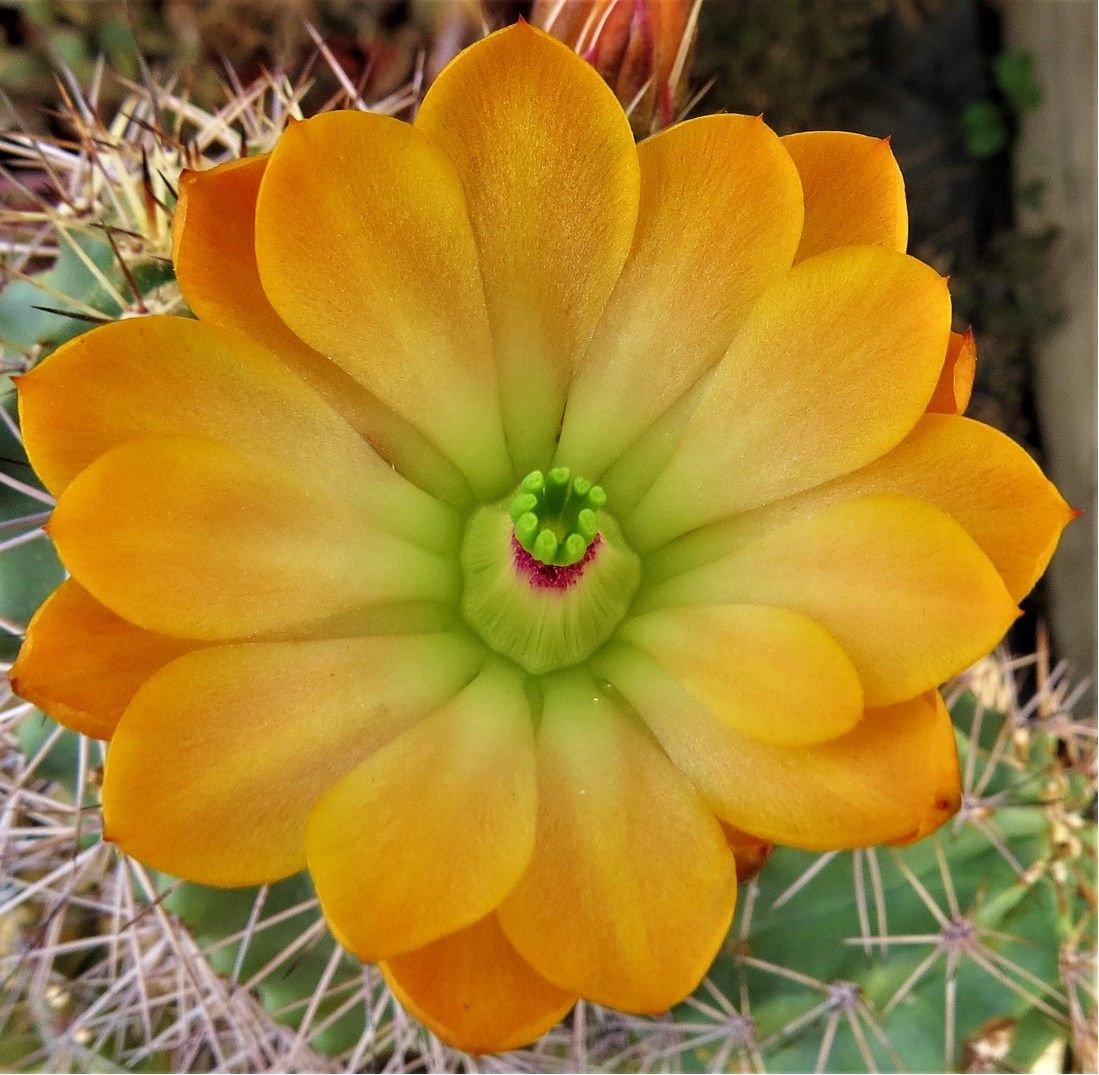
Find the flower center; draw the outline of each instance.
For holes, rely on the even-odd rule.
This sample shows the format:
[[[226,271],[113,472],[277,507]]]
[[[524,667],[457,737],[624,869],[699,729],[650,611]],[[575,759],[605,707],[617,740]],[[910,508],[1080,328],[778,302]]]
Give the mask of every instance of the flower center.
[[[606,505],[606,496],[602,488],[581,477],[573,477],[568,467],[557,467],[545,474],[541,471],[534,471],[525,478],[511,504],[509,514],[514,524],[516,540],[533,559],[545,565],[564,567],[579,563],[591,548],[598,534],[597,512]]]
[[[462,613],[488,646],[536,675],[583,662],[608,639],[628,610],[640,580],[640,561],[626,544],[613,517],[606,510],[606,496],[601,488],[561,467],[546,472],[536,471],[526,477],[511,501],[483,506],[474,513],[466,527],[461,553],[464,581]]]

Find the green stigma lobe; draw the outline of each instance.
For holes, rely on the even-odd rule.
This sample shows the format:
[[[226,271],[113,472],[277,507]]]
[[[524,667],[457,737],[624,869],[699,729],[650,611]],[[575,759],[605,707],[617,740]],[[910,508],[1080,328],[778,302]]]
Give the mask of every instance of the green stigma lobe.
[[[562,567],[573,565],[581,561],[598,534],[596,513],[606,504],[606,496],[601,487],[582,477],[573,477],[568,467],[556,467],[547,472],[533,471],[525,477],[511,503],[509,512],[517,541],[533,558],[546,565]]]

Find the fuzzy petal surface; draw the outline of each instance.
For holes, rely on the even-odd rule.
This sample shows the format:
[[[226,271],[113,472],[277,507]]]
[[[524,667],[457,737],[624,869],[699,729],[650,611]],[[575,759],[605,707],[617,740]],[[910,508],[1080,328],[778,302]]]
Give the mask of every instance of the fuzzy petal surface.
[[[526,868],[534,845],[536,802],[533,721],[520,673],[502,663],[491,665],[453,701],[362,762],[323,795],[310,816],[306,840],[307,860],[324,912],[342,943],[366,963],[418,948],[475,923],[499,905]]]
[[[1063,529],[1076,515],[1030,456],[1017,443],[988,425],[954,415],[926,414],[898,446],[868,466],[826,484],[713,527],[671,549],[652,568],[661,574],[681,573],[709,559],[715,559],[777,527],[820,512],[824,507],[870,493],[892,493],[912,497],[936,506],[958,522],[992,562],[1012,599],[1017,602],[1026,596],[1046,568]]]
[[[413,480],[454,500],[463,497],[464,483],[458,471],[414,426],[403,420],[332,361],[304,343],[278,316],[263,290],[256,259],[255,222],[258,193],[271,154],[263,154],[230,162],[204,171],[187,171],[181,177],[179,198],[173,218],[173,262],[179,285],[191,310],[205,322],[233,328],[263,343],[315,390],[388,461]]]
[[[900,253],[876,247],[853,247],[826,252],[797,265],[760,299],[717,368],[671,462],[649,490],[625,528],[636,548],[651,549],[692,528],[805,489],[864,465],[893,447],[906,435],[924,411],[941,369],[949,335],[950,301],[945,282],[929,267]]]
[[[13,690],[63,725],[95,738],[109,739],[130,699],[139,687],[164,665],[195,648],[197,644],[143,630],[124,620],[99,603],[73,579],[68,579],[49,597],[32,618],[17,659],[8,676]]]
[[[777,136],[757,117],[718,114],[679,124],[641,143],[637,150],[641,168],[641,203],[634,246],[571,388],[557,457],[585,475],[597,476],[721,356],[758,297],[790,268],[802,225],[801,189],[795,169]]]
[[[908,218],[903,177],[888,140],[840,131],[813,131],[783,136],[782,144],[796,165],[804,192],[805,221],[796,260],[801,261],[828,250],[852,245],[879,245],[904,253],[907,244]]]
[[[689,784],[634,721],[605,699],[589,677],[580,674],[549,682],[537,742],[539,811],[535,851],[525,875],[497,912],[509,940],[536,971],[560,987],[600,1003],[635,1012],[659,1012],[678,1002],[698,984],[717,952],[730,924],[736,890],[735,862],[717,820]]]
[[[479,922],[417,950],[386,961],[379,966],[392,992],[411,1014],[449,1044],[472,1054],[501,1052],[526,1046],[558,1023],[574,1005],[577,998],[546,981],[514,950],[493,914]]]
[[[256,643],[207,648],[184,656],[154,675],[138,692],[120,721],[108,753],[103,795],[105,836],[148,865],[202,883],[221,886],[256,885],[289,875],[305,867],[305,826],[312,807],[324,792],[363,758],[454,697],[478,666],[475,648],[447,635],[374,637],[291,643]]]
[[[281,138],[262,177],[256,217],[256,252],[263,289],[281,319],[310,346],[335,361],[388,406],[417,427],[487,495],[501,495],[513,477],[501,430],[492,345],[475,247],[460,179],[446,156],[420,130],[390,117],[364,112],[329,112],[292,125]]]
[[[338,491],[298,483],[294,472],[241,454],[217,442],[187,437],[164,437],[128,442],[108,452],[79,475],[62,496],[47,528],[66,567],[93,596],[125,619],[149,630],[193,639],[229,639],[323,619],[359,606],[389,601],[448,600],[456,596],[457,572],[449,560],[402,541],[373,525],[367,516],[341,499]]]
[[[462,180],[476,241],[496,346],[508,438],[519,472],[543,466],[553,448],[569,382],[629,252],[638,212],[639,168],[632,132],[621,105],[594,69],[560,41],[523,23],[501,30],[461,54],[434,82],[418,112],[415,125],[446,152]]]
[[[270,350],[235,330],[183,317],[151,316],[118,321],[73,339],[18,381],[21,425],[29,458],[50,491],[59,497],[80,472],[109,450],[128,441],[151,436],[199,436],[214,439],[246,455],[308,474],[312,481],[340,489],[376,519],[394,525],[416,540],[448,539],[456,524],[442,507],[394,473],[350,426]]]
[[[599,666],[643,718],[673,762],[686,774],[721,818],[738,829],[779,844],[811,850],[853,848],[929,834],[955,812],[961,801],[960,778],[953,728],[947,710],[935,691],[887,708],[870,710],[850,733],[825,743],[787,749],[743,735],[696,700],[640,651],[623,649]]]
[[[750,541],[719,560],[658,586],[647,600],[655,605],[706,603],[756,603],[792,609],[814,619],[839,642],[859,673],[868,707],[891,705],[929,690],[991,650],[1019,614],[994,567],[964,529],[941,510],[919,500],[891,494],[871,494],[837,503]]]
[[[851,729],[863,715],[863,697],[858,675],[843,649],[825,630],[808,617],[784,608],[748,605],[688,605],[646,614],[627,622],[617,635],[640,647],[717,715],[742,733],[776,745],[797,746],[834,738]]]

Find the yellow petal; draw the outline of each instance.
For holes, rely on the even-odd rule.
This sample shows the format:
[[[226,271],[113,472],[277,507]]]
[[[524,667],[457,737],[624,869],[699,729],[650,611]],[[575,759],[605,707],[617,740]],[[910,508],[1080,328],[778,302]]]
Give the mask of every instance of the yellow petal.
[[[735,866],[718,821],[638,725],[607,701],[588,677],[550,681],[537,741],[539,813],[535,851],[527,872],[497,913],[509,940],[536,971],[558,985],[595,1001],[629,1011],[658,1013],[684,998],[701,980],[728,930],[735,898]]]
[[[105,836],[144,863],[184,878],[218,886],[250,885],[274,880],[304,868],[306,823],[311,808],[324,791],[369,754],[455,695],[477,665],[474,647],[442,634],[429,636],[394,636],[291,643],[260,643],[208,648],[182,657],[158,673],[139,690],[120,721],[108,753],[103,795]]]
[[[927,415],[895,450],[846,480],[843,495],[880,491],[893,491],[926,500],[952,516],[982,549],[999,572],[1012,599],[1017,602],[1029,592],[1044,571],[1056,547],[1062,529],[1076,516],[1030,456],[1006,435],[982,423],[955,416]]]
[[[392,537],[333,492],[301,484],[283,468],[261,463],[210,440],[164,437],[126,443],[108,452],[79,475],[62,496],[47,528],[66,567],[91,594],[125,619],[148,630],[197,639],[228,639],[315,621],[359,606],[388,601],[456,599],[456,569],[447,559]]]
[[[280,318],[307,344],[331,358],[393,410],[413,424],[454,461],[483,495],[505,491],[512,476],[500,425],[493,354],[475,248],[459,178],[445,155],[414,127],[381,114],[333,111],[292,125],[281,138],[263,175],[256,215],[256,252],[263,288]]]
[[[805,221],[797,256],[798,261],[838,247],[857,245],[880,245],[903,253],[907,245],[908,221],[903,177],[892,152],[889,141],[848,132],[820,131],[788,135],[781,140],[799,171],[805,199]]]
[[[927,414],[897,447],[867,466],[824,485],[721,524],[686,540],[654,561],[652,575],[677,572],[727,553],[731,548],[790,521],[815,514],[828,505],[869,493],[896,493],[931,503],[958,521],[997,569],[1013,601],[1018,602],[1027,594],[1044,571],[1056,547],[1061,531],[1076,516],[1034,461],[1017,443],[988,425],[952,415]]]
[[[139,437],[180,435],[210,437],[265,462],[277,461],[328,486],[340,489],[378,520],[385,520],[409,536],[449,540],[455,525],[439,504],[401,478],[322,400],[266,348],[235,331],[187,318],[150,316],[107,324],[66,344],[18,382],[23,435],[33,467],[53,494],[60,495],[77,474],[111,448]]]
[[[929,413],[899,446],[867,467],[820,491],[821,498],[845,498],[871,492],[894,492],[928,501],[954,518],[984,552],[1000,574],[1013,601],[1019,602],[1032,588],[1050,561],[1063,529],[1076,515],[1030,456],[1018,444],[994,428],[966,418]]]
[[[838,640],[859,673],[868,707],[888,706],[933,688],[991,650],[1019,613],[989,560],[957,522],[927,502],[890,494],[873,494],[831,505],[732,550],[726,557],[657,586],[648,600],[653,604],[754,603],[790,608],[812,618]]]
[[[931,412],[961,416],[967,408],[972,392],[976,372],[977,352],[973,331],[969,329],[964,333],[952,332],[940,377],[927,409]]]
[[[403,1006],[417,1019],[450,1044],[469,1053],[503,1052],[529,1044],[559,1022],[575,1004],[576,996],[562,991],[539,976],[517,953],[503,933],[494,914],[473,925],[418,950],[394,958],[380,965],[387,983]]]
[[[786,609],[747,605],[691,605],[666,609],[635,618],[620,628],[619,636],[640,646],[716,715],[739,732],[778,745],[800,745],[833,738],[851,729],[862,716],[863,698],[858,676],[842,648],[825,630],[805,616]]]
[[[178,282],[190,309],[205,321],[239,330],[267,346],[312,387],[389,462],[403,474],[454,499],[461,499],[464,483],[454,466],[410,424],[400,418],[333,362],[305,344],[281,320],[269,302],[260,282],[255,249],[255,216],[259,189],[270,155],[264,154],[233,161],[205,171],[186,171],[181,178],[178,202],[173,217],[173,262]]]
[[[536,807],[533,722],[521,675],[502,663],[490,666],[450,704],[362,762],[322,796],[309,819],[306,843],[308,863],[324,913],[343,943],[366,963],[412,950],[473,924],[498,906],[525,869],[533,849]]]
[[[867,846],[930,832],[957,811],[961,796],[957,754],[950,716],[934,691],[889,708],[870,710],[851,732],[827,743],[790,748],[767,744],[742,734],[706,709],[648,658],[636,651],[615,655],[614,669],[607,665],[607,675],[647,723],[672,761],[686,774],[716,813],[734,827],[776,843],[815,851]]]
[[[546,465],[559,427],[568,380],[605,305],[628,253],[638,212],[639,171],[632,133],[621,106],[595,70],[560,42],[524,23],[496,32],[465,51],[440,74],[423,101],[415,122],[452,159],[464,186],[477,245],[498,358],[506,428],[517,466],[523,471]]]
[[[110,738],[125,707],[140,686],[164,665],[195,648],[196,644],[145,631],[125,621],[100,604],[73,579],[68,579],[46,600],[30,622],[25,639],[9,676],[13,690],[63,725],[100,740]]]
[[[949,333],[950,301],[945,283],[932,269],[907,256],[881,248],[861,247],[829,251],[797,266],[759,300],[715,372],[671,462],[634,513],[626,532],[647,550],[697,526],[805,489],[870,462],[898,443],[924,411],[940,371]]]
[[[759,118],[719,114],[681,123],[639,145],[641,204],[633,248],[570,391],[558,456],[577,471],[596,477],[700,376],[720,358],[757,298],[790,267],[802,224],[801,193],[796,171],[776,135]],[[613,419],[608,418],[608,401],[613,401]]]

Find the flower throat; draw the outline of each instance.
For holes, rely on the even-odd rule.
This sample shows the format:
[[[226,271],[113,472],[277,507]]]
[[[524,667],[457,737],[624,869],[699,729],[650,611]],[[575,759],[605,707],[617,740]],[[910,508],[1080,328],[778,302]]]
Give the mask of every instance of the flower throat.
[[[574,477],[566,466],[527,474],[511,500],[484,506],[474,513],[467,526],[461,553],[464,581],[462,601],[463,616],[489,647],[536,675],[583,662],[608,639],[629,608],[640,579],[640,565],[608,511],[605,491],[583,477]]]

